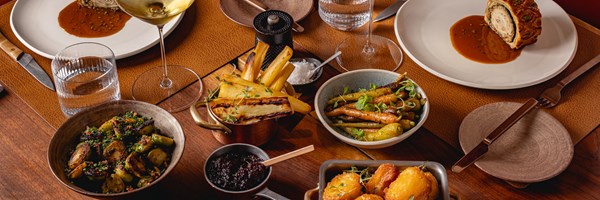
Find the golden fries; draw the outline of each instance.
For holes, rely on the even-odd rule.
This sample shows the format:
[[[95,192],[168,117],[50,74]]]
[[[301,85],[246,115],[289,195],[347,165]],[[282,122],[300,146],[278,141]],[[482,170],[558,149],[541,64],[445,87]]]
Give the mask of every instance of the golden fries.
[[[242,78],[249,81],[253,81],[257,78],[260,71],[260,68],[265,58],[269,45],[263,42],[259,41],[253,51],[254,55],[250,54],[246,62],[244,69],[242,73]]]
[[[293,51],[290,47],[286,46],[271,63],[266,69],[261,78],[260,83],[261,83],[266,86],[269,87],[280,77],[280,74],[282,70],[291,57],[292,57]]]
[[[281,91],[287,81],[287,80],[296,67],[288,61],[284,67],[283,67],[282,71],[278,77],[273,84],[271,84],[270,88],[274,91]]]

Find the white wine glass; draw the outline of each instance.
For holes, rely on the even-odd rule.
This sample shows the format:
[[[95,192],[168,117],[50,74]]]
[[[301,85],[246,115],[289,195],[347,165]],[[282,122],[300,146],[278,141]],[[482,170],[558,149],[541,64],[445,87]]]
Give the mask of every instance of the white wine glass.
[[[389,39],[384,37],[372,34],[374,0],[369,0],[369,14],[368,31],[367,35],[350,36],[337,46],[336,51],[341,51],[341,56],[337,57],[336,61],[344,70],[349,71],[360,69],[383,69],[392,71],[396,71],[400,66],[402,62],[403,56],[402,52],[396,43]]]
[[[156,25],[159,34],[162,65],[148,70],[137,77],[132,88],[132,96],[136,100],[157,104],[164,109],[170,112],[178,112],[187,109],[192,104],[198,100],[202,92],[202,83],[198,75],[192,70],[182,66],[168,65],[166,60],[163,30],[163,26],[167,23],[190,7],[194,0],[116,0],[119,6],[122,10],[130,15],[150,24]]]

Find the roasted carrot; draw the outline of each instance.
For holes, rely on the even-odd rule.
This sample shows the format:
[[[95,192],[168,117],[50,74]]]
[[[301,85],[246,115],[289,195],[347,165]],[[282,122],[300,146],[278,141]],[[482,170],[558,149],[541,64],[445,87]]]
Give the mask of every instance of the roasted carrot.
[[[326,113],[326,116],[331,117],[333,116],[346,115],[359,118],[365,120],[388,124],[396,122],[401,118],[393,114],[376,112],[362,111],[354,109],[347,107],[343,107],[337,108],[331,111]]]
[[[383,103],[388,104],[391,102],[397,102],[398,100],[397,96],[394,94],[386,94],[388,95],[384,95],[373,98],[373,104]]]

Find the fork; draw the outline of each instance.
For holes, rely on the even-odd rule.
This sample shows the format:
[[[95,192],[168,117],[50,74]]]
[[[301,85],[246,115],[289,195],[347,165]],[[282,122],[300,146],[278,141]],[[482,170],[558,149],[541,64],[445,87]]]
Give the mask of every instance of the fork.
[[[553,87],[545,90],[543,92],[537,99],[540,107],[546,108],[550,108],[556,106],[559,102],[561,98],[561,90],[567,85],[574,80],[587,71],[592,68],[600,62],[600,54],[599,54],[570,74],[564,78]]]

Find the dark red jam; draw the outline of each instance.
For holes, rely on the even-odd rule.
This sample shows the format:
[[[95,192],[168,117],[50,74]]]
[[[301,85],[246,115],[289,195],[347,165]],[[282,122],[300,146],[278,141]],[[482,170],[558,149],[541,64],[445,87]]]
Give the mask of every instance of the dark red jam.
[[[223,189],[231,191],[244,191],[255,187],[265,180],[268,174],[268,168],[261,164],[263,160],[256,155],[246,152],[230,152],[209,161],[206,171],[208,179],[217,186]]]

